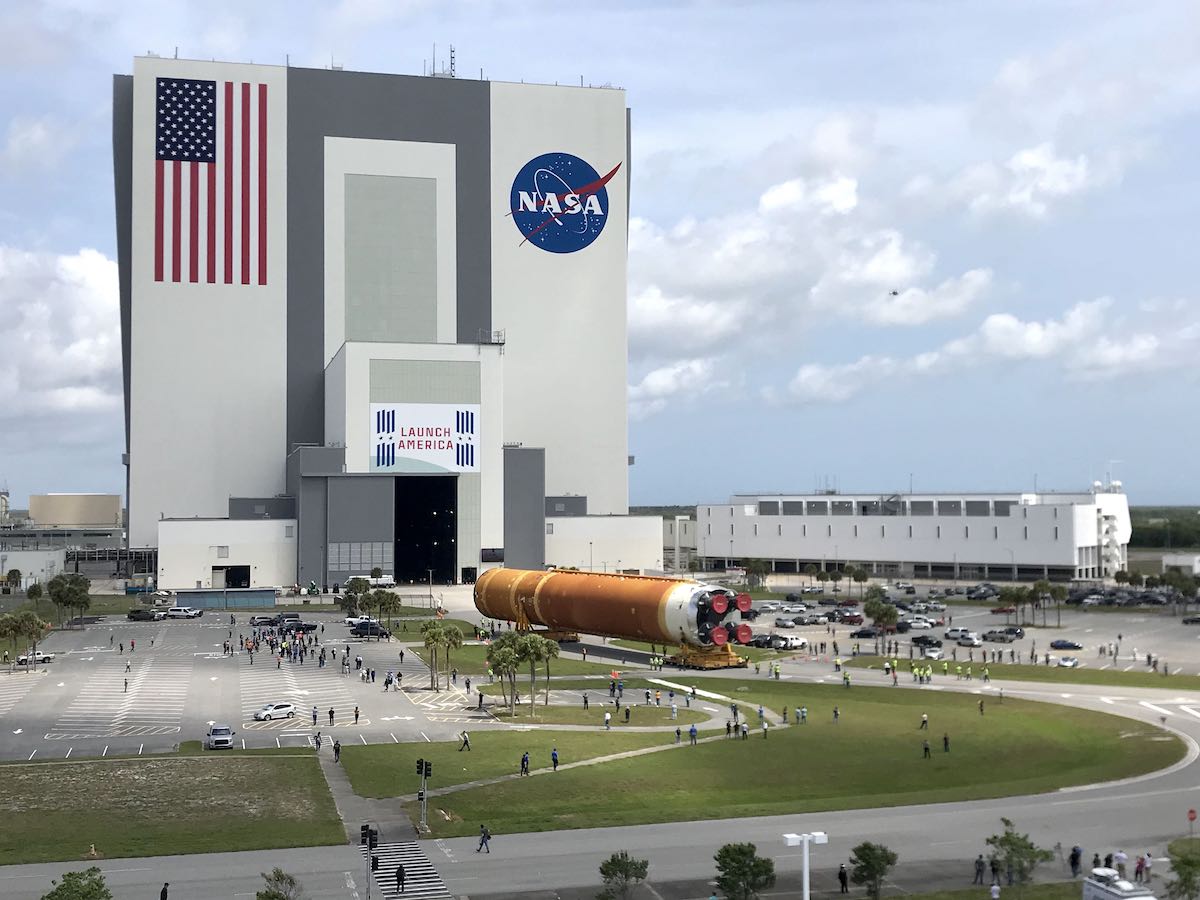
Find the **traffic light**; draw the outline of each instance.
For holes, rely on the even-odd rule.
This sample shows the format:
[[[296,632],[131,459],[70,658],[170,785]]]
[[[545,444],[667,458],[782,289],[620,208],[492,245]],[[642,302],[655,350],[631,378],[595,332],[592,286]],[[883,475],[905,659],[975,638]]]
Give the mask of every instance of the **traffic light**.
[[[368,833],[368,846],[371,851],[378,847],[379,841],[379,832],[377,828],[371,826]]]
[[[364,845],[368,844],[370,831],[370,827],[367,823],[360,826],[360,844]]]
[[[417,759],[416,768],[416,773],[419,776],[423,775],[425,771],[426,764],[423,758]]]
[[[426,778],[431,777],[432,771],[432,761],[424,761],[423,766],[423,773]]]
[[[371,858],[371,871],[378,871],[380,863],[379,861],[379,857],[373,855]]]

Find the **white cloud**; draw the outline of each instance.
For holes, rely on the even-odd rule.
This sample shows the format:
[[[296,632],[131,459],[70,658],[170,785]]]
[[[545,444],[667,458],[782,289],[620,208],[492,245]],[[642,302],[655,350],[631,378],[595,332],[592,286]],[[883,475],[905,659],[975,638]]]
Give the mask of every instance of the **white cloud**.
[[[16,117],[9,121],[6,131],[3,148],[0,152],[0,161],[6,169],[22,169],[32,167],[50,167],[63,158],[75,145],[78,139],[77,131],[51,115],[36,117]]]
[[[803,365],[789,383],[785,400],[804,404],[843,402],[869,388],[898,377],[943,375],[972,367],[1024,360],[1055,360],[1070,377],[1092,380],[1119,378],[1140,370],[1157,369],[1182,364],[1200,351],[1200,316],[1192,309],[1193,320],[1181,323],[1175,316],[1155,322],[1141,321],[1141,330],[1131,331],[1124,317],[1115,313],[1109,297],[1075,304],[1060,318],[1026,322],[1009,313],[988,315],[974,332],[943,344],[940,348],[900,359],[889,356],[865,355],[850,363]],[[774,393],[766,392],[768,399],[781,399]]]
[[[706,359],[686,359],[650,371],[638,384],[630,387],[629,392],[630,415],[635,419],[643,419],[666,408],[670,402],[686,395],[697,395],[712,387],[711,381],[715,368],[713,361]]]
[[[0,332],[6,336],[4,356],[0,357],[0,420],[8,423],[66,413],[102,413],[109,416],[121,405],[122,395],[117,264],[96,251],[86,249],[72,255],[42,254],[0,246]]]

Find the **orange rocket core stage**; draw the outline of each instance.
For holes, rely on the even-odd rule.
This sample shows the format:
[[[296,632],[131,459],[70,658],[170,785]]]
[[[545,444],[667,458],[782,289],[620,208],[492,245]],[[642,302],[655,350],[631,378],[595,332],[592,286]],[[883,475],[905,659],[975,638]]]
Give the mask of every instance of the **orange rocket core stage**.
[[[695,582],[657,577],[572,571],[540,571],[494,568],[480,575],[474,589],[474,601],[479,611],[490,618],[596,635],[661,643],[681,643],[687,639],[681,632],[671,633],[667,619],[668,599],[675,593],[673,604],[683,602],[690,592],[701,587]]]

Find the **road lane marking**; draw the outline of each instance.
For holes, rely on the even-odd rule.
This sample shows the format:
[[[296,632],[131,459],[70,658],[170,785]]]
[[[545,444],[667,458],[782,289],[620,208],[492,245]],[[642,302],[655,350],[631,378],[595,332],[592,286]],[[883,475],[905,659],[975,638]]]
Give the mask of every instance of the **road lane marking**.
[[[1174,714],[1165,708],[1152,704],[1147,701],[1139,701],[1139,705],[1164,716],[1170,716]]]
[[[71,754],[73,751],[73,747],[72,747],[70,748],[69,748],[64,758],[70,758]]]
[[[35,749],[30,755],[27,760],[32,760],[38,751]]]

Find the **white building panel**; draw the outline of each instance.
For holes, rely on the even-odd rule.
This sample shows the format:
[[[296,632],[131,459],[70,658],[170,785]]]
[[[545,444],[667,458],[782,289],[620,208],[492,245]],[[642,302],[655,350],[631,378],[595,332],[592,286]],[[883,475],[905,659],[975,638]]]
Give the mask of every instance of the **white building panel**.
[[[928,567],[956,569],[987,567],[1002,572],[1043,569],[1074,570],[1075,578],[1107,577],[1124,566],[1131,529],[1127,501],[1123,493],[1099,493],[1073,495],[1042,494],[849,495],[804,495],[735,497],[732,503],[697,507],[697,545],[700,557],[719,560],[770,559],[803,566],[811,562],[829,569],[852,562],[909,573]],[[894,504],[893,514],[882,514],[874,504]]]
[[[286,317],[286,69],[274,67],[139,57],[134,65],[131,292],[130,545],[153,546],[160,516],[225,514],[229,496],[271,496],[284,490]],[[161,79],[215,82],[218,106],[216,163],[160,163],[156,158]]]
[[[325,225],[325,361],[331,360],[346,340],[346,246],[346,175],[366,175],[432,179],[436,184],[436,217],[430,225],[436,232],[436,272],[437,342],[454,344],[457,333],[457,275],[455,146],[447,144],[325,137]],[[403,241],[406,235],[398,234],[393,239]]]
[[[626,381],[627,179],[625,95],[623,91],[495,83],[491,84],[493,328],[505,331],[508,402],[505,409],[504,440],[546,448],[546,494],[586,494],[591,513],[624,514],[628,508]],[[551,252],[519,231],[511,207],[515,179],[532,160],[551,153],[576,156],[603,177],[619,166],[605,186],[607,209],[605,225],[589,244],[571,252]],[[586,186],[548,172],[516,188],[540,197]],[[580,213],[545,214],[545,233],[588,229],[582,200]]]
[[[545,549],[547,566],[595,571],[636,571],[642,573],[662,571],[663,554],[661,520],[659,516],[590,516],[546,517]]]
[[[272,519],[238,520],[218,519],[162,520],[157,527],[158,559],[158,588],[165,590],[214,588],[213,569],[237,566],[250,566],[250,588],[292,586],[296,580],[296,519]]]
[[[5,578],[10,571],[16,570],[21,573],[20,587],[24,589],[35,583],[44,583],[56,576],[65,572],[65,549],[56,550],[0,550],[0,579]]]

